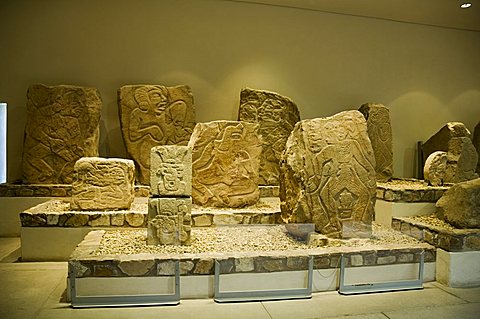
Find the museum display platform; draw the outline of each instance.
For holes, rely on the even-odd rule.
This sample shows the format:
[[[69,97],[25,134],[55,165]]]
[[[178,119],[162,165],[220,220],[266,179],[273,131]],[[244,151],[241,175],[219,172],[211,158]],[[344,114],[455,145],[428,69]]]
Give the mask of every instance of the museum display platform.
[[[413,217],[395,217],[392,223],[392,228],[406,234],[437,247],[437,257],[436,280],[446,285],[453,287],[463,287],[476,286],[480,285],[480,229],[458,229],[444,222],[433,216],[415,216]]]
[[[411,216],[422,215],[429,215],[435,211],[435,202],[449,189],[451,185],[439,186],[430,186],[422,180],[405,178],[399,179],[395,178],[387,182],[377,182],[377,191],[375,209],[375,221],[386,226],[390,226],[392,222],[393,217]]]
[[[82,241],[87,233],[93,230],[115,228],[146,228],[148,204],[147,197],[136,197],[131,210],[103,211],[71,211],[69,208],[70,198],[64,198],[52,199],[20,212],[22,251],[22,261],[66,261],[78,243]],[[266,186],[260,188],[262,196],[257,204],[243,208],[233,208],[219,209],[207,208],[194,205],[192,209],[192,226],[206,226],[248,224],[272,224],[278,221],[280,213],[280,203],[278,197],[278,187]],[[148,186],[136,187],[138,193],[148,193]]]
[[[435,247],[425,243],[407,243],[355,245],[351,247],[307,247],[303,249],[296,249],[261,251],[202,252],[194,253],[166,253],[108,254],[109,246],[125,246],[121,239],[117,242],[118,234],[109,235],[106,231],[91,231],[78,246],[69,258],[69,294],[74,306],[127,305],[151,304],[153,296],[169,296],[170,303],[189,298],[214,298],[219,302],[219,291],[240,295],[243,300],[298,298],[308,298],[308,294],[288,294],[293,291],[301,291],[305,293],[305,286],[310,286],[311,292],[337,290],[341,282],[365,288],[375,282],[391,282],[389,291],[394,290],[398,282],[407,281],[418,282],[419,278],[425,282],[435,280]],[[246,231],[250,227],[272,227],[270,226],[229,226]]]

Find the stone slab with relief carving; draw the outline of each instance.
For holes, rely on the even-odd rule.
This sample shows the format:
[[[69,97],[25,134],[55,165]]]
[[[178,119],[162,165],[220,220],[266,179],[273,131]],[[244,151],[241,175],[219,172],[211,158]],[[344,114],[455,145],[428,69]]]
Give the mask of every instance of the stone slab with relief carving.
[[[112,210],[130,209],[135,196],[134,185],[134,175],[135,167],[133,161],[124,159],[91,157],[85,157],[75,162],[72,187],[71,210],[93,211]]]
[[[179,197],[186,196],[191,196],[192,180],[192,152],[190,147],[186,146],[169,145],[167,146],[158,146],[151,149],[150,191],[153,196],[158,196],[162,197],[169,196],[175,196]]]
[[[262,137],[263,143],[262,153],[260,159],[259,185],[278,185],[279,181],[279,161],[284,150],[286,142],[294,126],[300,119],[299,111],[295,103],[289,98],[273,92],[246,88],[241,90],[238,120],[243,121],[250,122],[259,124],[259,133]]]
[[[281,163],[280,193],[282,218],[285,222],[308,223],[314,223],[316,231],[331,237],[343,237],[343,224],[349,222],[363,223],[367,229],[371,224],[374,214],[376,192],[375,159],[371,143],[367,133],[367,127],[365,119],[359,111],[345,111],[330,117],[304,120],[297,123],[287,142]]]
[[[118,91],[118,103],[122,133],[128,154],[135,162],[137,169],[137,181],[143,185],[149,185],[150,173],[150,151],[152,147],[162,145],[187,145],[195,125],[195,116],[193,96],[189,87],[184,85],[172,87],[167,87],[159,85],[128,85],[121,87]]]
[[[191,208],[192,202],[190,197],[185,198],[149,198],[148,211],[147,244],[152,245],[156,245],[160,244],[165,245],[189,245],[191,242]]]
[[[102,103],[98,89],[70,85],[48,86],[37,84],[29,86],[27,93],[27,114],[22,163],[24,182],[31,184],[71,184],[75,162],[84,156],[98,156],[99,134],[99,125]]]
[[[258,132],[258,124],[245,122],[231,121],[216,121],[197,124],[188,145],[192,148],[192,198],[194,203],[203,206],[226,207],[240,207],[255,204],[259,198],[258,176],[262,146],[262,142]]]

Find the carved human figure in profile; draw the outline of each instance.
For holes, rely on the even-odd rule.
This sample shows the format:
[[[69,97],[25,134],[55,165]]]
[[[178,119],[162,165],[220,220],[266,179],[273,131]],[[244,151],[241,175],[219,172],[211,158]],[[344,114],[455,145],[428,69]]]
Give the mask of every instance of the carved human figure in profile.
[[[119,89],[119,104],[123,135],[129,155],[133,158],[138,169],[138,181],[142,184],[148,184],[150,178],[149,174],[150,164],[150,149],[155,146],[162,145],[187,145],[195,124],[193,98],[190,89],[186,86],[168,87],[153,85],[139,85],[135,86],[125,86]]]

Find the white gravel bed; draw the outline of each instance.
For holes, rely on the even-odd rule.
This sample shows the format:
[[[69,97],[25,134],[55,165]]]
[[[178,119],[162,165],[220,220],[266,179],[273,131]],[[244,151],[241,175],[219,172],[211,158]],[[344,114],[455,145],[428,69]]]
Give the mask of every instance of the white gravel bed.
[[[155,245],[146,245],[147,229],[133,230],[117,230],[107,231],[94,255],[116,255],[149,253],[156,254],[172,254],[214,252],[220,253],[233,252],[283,251],[288,250],[302,250],[312,248],[304,243],[296,240],[288,235],[283,225],[263,226],[247,226],[233,226],[198,228],[193,228],[191,234],[193,243],[189,246]],[[405,244],[415,245],[421,242],[412,237],[374,223],[372,239],[350,239],[346,240],[336,239],[329,239],[329,244],[322,247],[369,247],[378,245]]]

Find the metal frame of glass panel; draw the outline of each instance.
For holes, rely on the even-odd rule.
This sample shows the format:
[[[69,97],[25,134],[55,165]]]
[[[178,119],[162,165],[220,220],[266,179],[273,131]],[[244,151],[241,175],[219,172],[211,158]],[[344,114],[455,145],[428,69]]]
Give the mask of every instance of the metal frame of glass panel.
[[[420,254],[419,268],[418,273],[418,278],[414,280],[404,280],[387,282],[369,283],[345,284],[345,271],[346,269],[345,264],[345,260],[346,258],[343,254],[341,257],[341,264],[339,278],[340,276],[340,281],[338,293],[345,295],[370,293],[379,292],[395,291],[406,290],[423,289],[424,258],[424,250]]]

